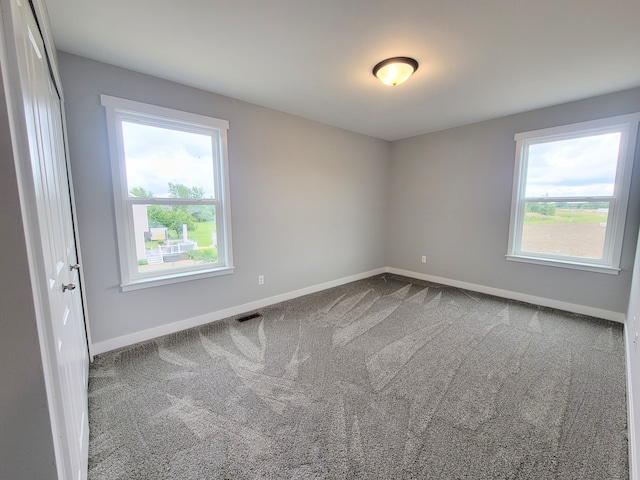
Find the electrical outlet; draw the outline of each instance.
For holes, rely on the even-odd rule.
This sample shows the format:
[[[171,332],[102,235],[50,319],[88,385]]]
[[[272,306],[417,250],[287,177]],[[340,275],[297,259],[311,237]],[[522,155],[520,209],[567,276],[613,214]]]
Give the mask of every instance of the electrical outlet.
[[[421,258],[421,262],[424,263],[426,263],[426,256],[422,256]]]
[[[258,285],[263,285],[264,283],[264,275],[259,275],[258,278]]]

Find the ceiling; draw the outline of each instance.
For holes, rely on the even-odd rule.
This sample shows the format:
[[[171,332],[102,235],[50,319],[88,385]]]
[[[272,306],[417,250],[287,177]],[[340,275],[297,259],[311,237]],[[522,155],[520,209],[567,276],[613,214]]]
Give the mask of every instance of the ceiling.
[[[181,0],[47,0],[57,49],[383,139],[394,140],[583,98],[640,86],[640,0]],[[419,70],[405,84],[395,87],[383,86],[371,73],[374,64],[390,56],[411,56],[420,62]]]

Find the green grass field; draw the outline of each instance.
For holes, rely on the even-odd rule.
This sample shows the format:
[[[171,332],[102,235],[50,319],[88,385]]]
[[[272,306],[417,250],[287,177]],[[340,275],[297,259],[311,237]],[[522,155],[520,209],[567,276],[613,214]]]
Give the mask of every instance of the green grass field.
[[[544,215],[537,213],[530,212],[525,214],[524,223],[529,225],[534,224],[558,224],[581,223],[605,223],[607,220],[608,213],[589,209],[568,209],[556,208],[556,215]]]
[[[193,241],[197,242],[199,248],[203,247],[212,246],[212,232],[215,232],[215,222],[210,221],[208,222],[196,222],[196,229],[188,232],[188,238]]]

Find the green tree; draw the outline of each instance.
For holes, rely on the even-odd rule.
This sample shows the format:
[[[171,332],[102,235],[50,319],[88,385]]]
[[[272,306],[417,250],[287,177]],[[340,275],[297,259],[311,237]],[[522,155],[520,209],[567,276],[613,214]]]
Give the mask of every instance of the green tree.
[[[168,220],[166,212],[167,211],[158,205],[151,205],[147,207],[147,217],[149,221],[149,226],[152,228],[167,228]]]
[[[150,191],[146,191],[143,187],[139,186],[131,188],[129,193],[135,197],[144,198],[152,198],[153,196],[154,195]]]
[[[193,215],[184,210],[178,208],[174,207],[168,211],[166,216],[167,220],[167,228],[175,231],[177,235],[180,235],[182,231],[182,225],[186,224],[188,230],[194,230],[196,221]]]
[[[203,198],[205,193],[203,188],[194,186],[190,188],[183,184],[176,184],[169,182],[168,184],[170,197],[175,198],[195,199],[199,199]]]
[[[157,205],[151,205],[147,207],[147,211],[150,227],[155,228],[165,228],[175,231],[176,235],[180,236],[182,232],[182,224],[187,225],[187,230],[195,230],[196,226],[196,222],[207,221],[211,221],[214,217],[214,212],[213,207],[209,206],[184,205],[176,205],[169,207]],[[200,187],[192,187],[190,188],[183,184],[168,182],[169,196],[173,198],[200,199],[204,197],[204,189]],[[141,187],[133,187],[130,192],[133,196],[150,198],[154,196]]]
[[[169,182],[169,194],[171,198],[192,199],[203,199],[205,192],[203,188],[194,186],[190,188],[183,184],[176,184]],[[193,206],[186,206],[174,207],[188,212],[194,217],[195,221],[201,222],[214,220],[215,216],[213,207],[209,206],[191,205]]]
[[[175,231],[176,235],[180,236],[182,232],[182,225],[187,224],[187,230],[194,230],[196,226],[196,219],[187,211],[175,206],[171,207],[165,207],[157,205],[152,205],[147,207],[147,213],[149,221],[149,226],[152,228],[166,228]]]
[[[537,213],[541,215],[550,216],[554,216],[556,213],[556,205],[551,203],[541,202],[531,202],[526,204],[525,213]]]

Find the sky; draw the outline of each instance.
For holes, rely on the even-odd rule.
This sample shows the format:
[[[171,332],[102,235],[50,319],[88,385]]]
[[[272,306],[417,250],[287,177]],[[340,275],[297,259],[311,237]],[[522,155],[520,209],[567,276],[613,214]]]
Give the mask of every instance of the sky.
[[[122,125],[128,188],[141,187],[152,193],[154,197],[169,197],[168,182],[181,183],[190,188],[196,186],[204,189],[206,198],[214,198],[214,178],[212,156],[212,141],[210,136],[188,132],[184,132],[123,121]]]
[[[578,196],[612,196],[613,192],[617,165],[620,136],[618,132],[530,145],[529,150],[525,197],[542,197],[546,196],[555,197]]]

